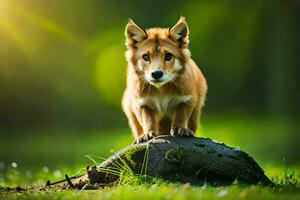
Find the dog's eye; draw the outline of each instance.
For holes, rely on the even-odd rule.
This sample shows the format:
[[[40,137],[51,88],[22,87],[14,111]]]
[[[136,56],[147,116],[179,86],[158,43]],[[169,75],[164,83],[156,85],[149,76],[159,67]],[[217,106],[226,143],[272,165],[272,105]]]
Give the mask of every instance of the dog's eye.
[[[172,59],[173,55],[170,53],[166,53],[165,55],[165,59],[166,61],[170,61]]]
[[[150,62],[150,58],[148,54],[144,54],[142,57],[144,61],[148,62],[149,60]]]

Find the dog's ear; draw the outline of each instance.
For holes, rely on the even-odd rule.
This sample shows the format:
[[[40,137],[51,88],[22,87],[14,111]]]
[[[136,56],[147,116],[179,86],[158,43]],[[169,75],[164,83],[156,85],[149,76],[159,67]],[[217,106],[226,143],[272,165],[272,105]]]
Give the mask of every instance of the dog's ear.
[[[141,28],[133,22],[130,18],[125,29],[126,42],[127,48],[136,48],[138,43],[142,42],[147,36],[146,32]]]
[[[181,16],[177,23],[171,28],[169,32],[171,39],[177,43],[178,43],[179,47],[183,48],[187,48],[189,41],[189,31],[188,26],[186,22],[184,17]]]

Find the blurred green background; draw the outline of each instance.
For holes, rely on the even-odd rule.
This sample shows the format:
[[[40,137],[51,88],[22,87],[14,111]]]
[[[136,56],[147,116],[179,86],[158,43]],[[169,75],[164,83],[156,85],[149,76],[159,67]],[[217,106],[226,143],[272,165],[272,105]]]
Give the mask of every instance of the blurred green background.
[[[190,28],[190,48],[193,56],[207,78],[209,89],[207,100],[202,116],[200,136],[210,137],[244,149],[253,156],[262,164],[299,164],[300,157],[299,150],[300,141],[299,128],[300,109],[299,104],[299,68],[300,0],[274,1],[265,0],[241,1],[229,0],[217,1],[191,0],[187,1],[179,0],[168,1],[112,0],[0,0],[0,183],[6,176],[3,172],[16,165],[27,169],[47,167],[59,168],[63,166],[84,166],[91,161],[84,158],[85,154],[105,156],[131,143],[133,139],[120,106],[121,96],[125,86],[125,76],[126,64],[124,56],[124,29],[129,17],[144,28],[156,26],[171,27],[181,15],[185,16]]]

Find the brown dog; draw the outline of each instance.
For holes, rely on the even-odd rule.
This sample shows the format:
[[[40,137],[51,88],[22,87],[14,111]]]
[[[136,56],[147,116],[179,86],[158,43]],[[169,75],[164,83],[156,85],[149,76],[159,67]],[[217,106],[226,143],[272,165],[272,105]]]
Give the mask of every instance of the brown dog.
[[[192,136],[195,132],[199,120],[201,109],[205,100],[207,90],[207,86],[205,78],[196,64],[191,58],[191,54],[188,48],[189,38],[189,30],[184,17],[181,17],[175,26],[170,29],[166,28],[152,28],[144,30],[138,26],[130,19],[125,30],[127,50],[126,57],[128,63],[127,76],[127,86],[123,96],[122,105],[137,143],[147,140],[155,136],[162,135],[169,135]]]

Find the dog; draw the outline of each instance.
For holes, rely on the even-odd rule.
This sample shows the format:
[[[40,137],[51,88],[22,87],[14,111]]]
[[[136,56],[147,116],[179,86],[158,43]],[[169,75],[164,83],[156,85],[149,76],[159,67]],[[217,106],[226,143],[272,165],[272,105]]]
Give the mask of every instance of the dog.
[[[125,56],[128,64],[127,69],[126,88],[123,95],[122,102],[122,107],[124,112],[127,117],[135,139],[135,143],[145,142],[156,136],[163,135],[193,136],[197,128],[201,111],[205,101],[207,90],[207,83],[203,74],[191,57],[190,51],[188,47],[189,41],[189,29],[186,21],[184,17],[180,17],[179,21],[171,28],[159,28],[157,27],[144,30],[136,24],[130,18],[125,30],[126,42],[127,50]]]

